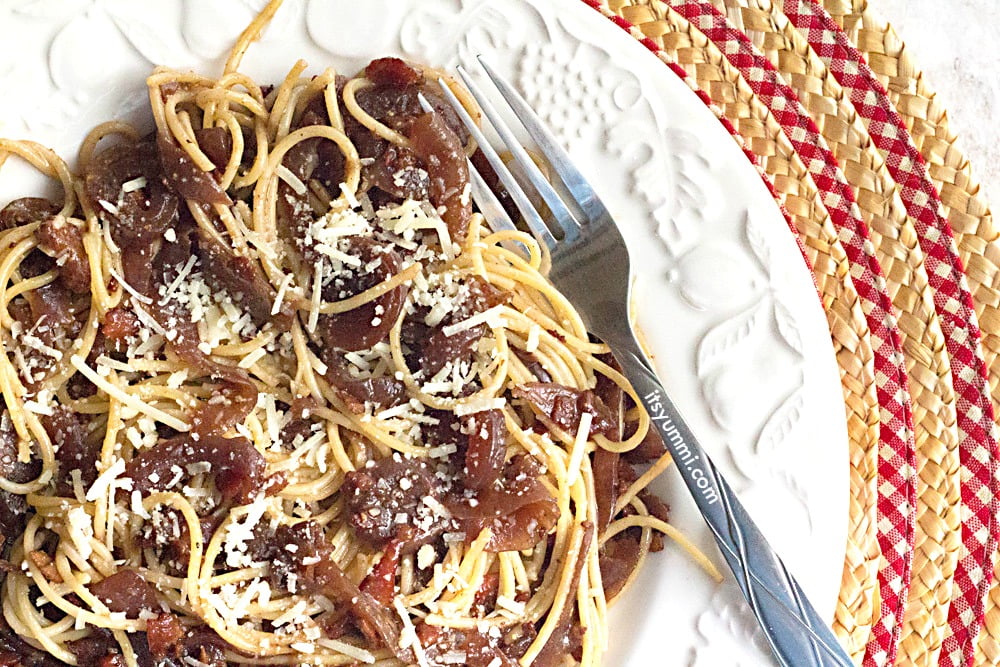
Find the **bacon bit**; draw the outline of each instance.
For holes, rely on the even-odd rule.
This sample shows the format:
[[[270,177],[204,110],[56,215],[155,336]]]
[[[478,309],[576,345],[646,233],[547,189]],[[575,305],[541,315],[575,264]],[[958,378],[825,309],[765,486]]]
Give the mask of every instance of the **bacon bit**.
[[[380,560],[362,582],[360,586],[361,591],[368,593],[379,603],[389,605],[394,597],[399,564],[402,550],[407,540],[403,538],[396,538],[388,543]]]
[[[101,329],[104,335],[112,341],[117,342],[137,334],[139,330],[139,321],[136,315],[131,311],[121,306],[117,306],[106,313]]]
[[[488,572],[484,576],[481,584],[474,597],[473,607],[492,608],[495,604],[499,589],[500,578],[498,572]]]
[[[402,87],[424,83],[425,78],[422,72],[401,59],[393,57],[378,58],[370,62],[365,71],[365,76],[375,84]]]
[[[261,489],[265,496],[269,497],[278,495],[284,488],[288,486],[289,481],[286,474],[284,472],[280,472],[271,475],[266,479]]]
[[[146,628],[147,639],[150,652],[153,658],[160,659],[167,657],[185,636],[185,630],[175,615],[171,613],[163,613],[147,621]]]
[[[28,558],[41,572],[46,579],[53,583],[63,583],[63,579],[56,568],[54,562],[49,554],[36,550],[28,552]]]

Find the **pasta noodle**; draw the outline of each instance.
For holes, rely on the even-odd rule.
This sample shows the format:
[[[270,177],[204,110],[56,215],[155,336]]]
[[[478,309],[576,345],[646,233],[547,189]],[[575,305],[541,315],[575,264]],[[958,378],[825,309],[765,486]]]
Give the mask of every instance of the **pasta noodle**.
[[[579,316],[543,276],[547,254],[527,232],[491,233],[469,200],[467,157],[476,150],[428,84],[442,73],[392,59],[378,59],[353,79],[329,69],[312,78],[300,61],[275,88],[260,85],[239,71],[243,56],[281,4],[276,0],[244,31],[218,79],[160,68],[148,78],[154,136],[120,122],[101,124],[83,142],[74,170],[50,150],[28,141],[0,140],[0,160],[15,155],[63,185],[63,202],[24,198],[0,210],[0,390],[5,406],[0,424],[0,523],[7,538],[0,655],[34,656],[32,664],[346,664],[500,665],[599,664],[607,642],[606,609],[665,534],[681,540],[647,486],[670,462],[605,347],[589,337]],[[427,115],[414,104],[421,91],[439,105]],[[632,464],[654,464],[641,477]]]

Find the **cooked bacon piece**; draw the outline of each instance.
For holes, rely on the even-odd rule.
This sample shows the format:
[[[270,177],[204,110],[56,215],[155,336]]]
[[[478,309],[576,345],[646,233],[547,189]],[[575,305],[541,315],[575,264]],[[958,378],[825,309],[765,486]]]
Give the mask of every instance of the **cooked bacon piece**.
[[[412,123],[407,135],[417,156],[422,160],[430,178],[430,201],[436,207],[444,207],[442,218],[447,225],[453,241],[460,243],[464,241],[472,215],[472,206],[468,191],[470,177],[467,160],[461,140],[448,126],[443,118],[435,113],[427,113],[417,117]]]
[[[152,448],[143,451],[127,464],[125,475],[134,481],[134,488],[145,495],[176,476],[175,466],[181,467],[183,478],[188,476],[185,465],[201,462],[209,462],[216,486],[225,499],[244,504],[250,502],[263,485],[266,464],[264,458],[247,438],[226,438],[206,434],[195,440],[189,435],[181,435],[174,438],[162,441]]]
[[[382,549],[393,539],[402,536],[404,528],[413,530],[408,534],[404,551],[408,553],[432,540],[447,528],[447,519],[439,513],[434,501],[444,498],[442,484],[425,465],[420,462],[387,458],[361,469],[347,473],[342,489],[351,525],[358,537],[374,548]],[[405,521],[397,521],[400,516],[405,517]]]
[[[186,151],[175,143],[173,139],[160,132],[157,137],[157,146],[165,184],[183,198],[204,204],[230,206],[233,202],[215,179],[211,172],[205,172],[195,164]]]
[[[473,493],[467,492],[461,495],[448,497],[447,506],[470,542],[485,528],[491,528],[491,538],[486,548],[488,552],[519,551],[531,548],[539,543],[554,526],[558,518],[558,504],[539,480],[540,471],[537,464],[527,456],[519,455],[511,459],[505,469],[501,483]]]
[[[69,290],[76,293],[86,293],[90,292],[91,275],[89,261],[83,243],[83,232],[79,226],[60,216],[54,216],[43,221],[36,232],[39,242],[39,248],[48,255],[56,260],[59,270],[60,279]]]
[[[201,150],[212,162],[218,170],[225,170],[232,153],[233,145],[232,136],[226,128],[220,127],[212,127],[195,130],[195,137]]]
[[[201,265],[207,280],[215,289],[225,290],[235,302],[244,306],[259,329],[270,321],[280,330],[284,331],[290,329],[294,314],[289,303],[284,303],[278,313],[273,316],[271,313],[277,294],[268,281],[260,265],[246,256],[238,255],[204,230],[198,228],[196,250],[201,260]]]
[[[41,469],[41,463],[38,459],[23,463],[18,460],[18,437],[5,407],[0,417],[0,476],[15,483],[25,483],[37,478]],[[9,537],[20,535],[24,529],[28,507],[25,497],[0,489],[0,534]]]
[[[603,401],[590,390],[580,390],[553,383],[533,382],[513,388],[512,395],[516,398],[525,399],[543,416],[571,435],[575,434],[579,428],[581,416],[586,412],[593,416],[589,435],[600,433],[612,438],[617,427],[613,415]]]
[[[101,331],[113,348],[119,350],[123,348],[123,344],[128,338],[137,334],[140,328],[140,323],[137,316],[132,311],[120,306],[108,310],[101,326]]]
[[[56,583],[63,583],[62,577],[55,566],[54,562],[49,554],[43,551],[34,550],[27,553],[27,557],[39,570],[44,577],[51,582]]]
[[[365,77],[376,84],[400,87],[419,84],[424,82],[424,75],[421,71],[401,59],[393,57],[387,57],[372,60],[365,69]]]
[[[567,655],[572,655],[576,660],[580,660],[580,651],[582,647],[582,637],[585,630],[581,628],[576,605],[576,593],[591,542],[594,538],[594,526],[586,521],[583,525],[584,532],[578,557],[575,563],[570,591],[567,601],[563,608],[556,626],[545,645],[532,664],[541,667],[556,667],[563,664]]]
[[[124,568],[112,575],[90,586],[90,591],[107,606],[111,612],[120,612],[125,614],[127,618],[138,618],[143,611],[155,611],[160,609],[160,603],[155,588],[134,570],[129,568]]]
[[[407,285],[399,285],[376,299],[346,312],[320,316],[318,328],[325,343],[331,347],[352,351],[366,349],[386,339],[403,308],[408,292]],[[347,284],[340,286],[334,280],[323,288],[323,298],[327,301],[338,301],[361,293],[391,278],[403,269],[403,261],[398,253],[368,238],[357,238],[352,241],[351,255],[359,257],[363,267],[378,262],[371,271],[358,274]]]
[[[159,660],[164,658],[171,654],[175,648],[185,636],[184,628],[174,614],[168,612],[159,614],[153,618],[147,620],[146,627],[146,633],[149,650],[152,657]]]
[[[505,460],[506,448],[506,427],[503,412],[499,410],[490,410],[470,415],[467,425],[468,443],[465,458],[465,487],[479,491],[489,488],[500,479]]]
[[[396,592],[396,580],[402,551],[407,541],[405,537],[393,539],[387,544],[379,561],[361,583],[360,590],[371,595],[379,604],[390,605]]]
[[[5,231],[26,224],[43,221],[53,216],[59,212],[61,207],[46,199],[34,197],[24,197],[12,201],[0,211],[0,231]]]
[[[145,251],[147,263],[153,257],[146,246],[177,221],[179,198],[161,182],[162,170],[156,143],[151,141],[136,143],[115,144],[96,155],[87,166],[84,173],[84,192],[94,210],[105,216],[110,216],[112,237],[116,244],[131,251]],[[123,186],[138,179],[146,179],[143,187],[125,193]]]
[[[413,664],[413,654],[407,649],[401,649],[399,643],[401,632],[397,615],[377,601],[370,593],[362,591],[338,566],[332,555],[332,546],[326,538],[320,525],[312,521],[305,521],[294,525],[278,527],[273,542],[275,555],[271,562],[272,580],[276,569],[284,574],[295,573],[297,580],[308,593],[324,595],[336,605],[349,609],[352,618],[366,638],[377,645],[386,647],[406,664]],[[294,554],[283,547],[292,543],[296,547]]]

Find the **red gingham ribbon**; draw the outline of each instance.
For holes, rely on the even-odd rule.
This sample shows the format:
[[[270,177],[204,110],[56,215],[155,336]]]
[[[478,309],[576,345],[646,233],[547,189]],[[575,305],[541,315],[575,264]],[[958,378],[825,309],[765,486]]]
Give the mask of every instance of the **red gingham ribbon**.
[[[783,10],[791,22],[805,37],[849,96],[859,115],[866,121],[872,141],[885,156],[892,177],[900,184],[902,199],[918,233],[920,245],[926,256],[926,268],[951,359],[954,386],[957,396],[957,417],[961,435],[959,450],[962,473],[961,498],[965,509],[962,530],[963,551],[956,570],[948,621],[951,632],[944,640],[939,663],[945,667],[971,666],[975,653],[975,642],[984,618],[986,597],[991,583],[998,536],[1000,509],[997,472],[998,449],[996,428],[987,372],[980,345],[981,335],[963,267],[939,196],[929,177],[926,164],[881,83],[849,39],[821,6],[810,0],[783,0]]]
[[[851,270],[871,331],[875,358],[876,384],[881,413],[877,536],[883,556],[879,577],[882,615],[873,628],[864,663],[867,667],[878,667],[894,660],[900,633],[900,625],[908,591],[912,560],[915,519],[915,447],[913,439],[911,410],[899,334],[881,270],[851,189],[815,124],[777,70],[753,45],[747,36],[735,27],[710,3],[697,0],[674,0],[673,7],[718,46],[776,118],[813,177],[851,263]]]

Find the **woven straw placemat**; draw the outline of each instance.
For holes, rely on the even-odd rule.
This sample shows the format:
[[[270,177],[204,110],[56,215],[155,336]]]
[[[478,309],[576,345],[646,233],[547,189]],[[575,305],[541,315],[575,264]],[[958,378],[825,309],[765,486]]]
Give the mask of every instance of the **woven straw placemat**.
[[[834,624],[857,662],[867,664],[996,664],[1000,658],[1000,588],[990,586],[997,534],[997,445],[994,403],[1000,389],[1000,301],[997,235],[966,160],[956,148],[944,114],[891,28],[867,10],[863,0],[829,0],[825,8],[809,0],[714,0],[714,4],[689,0],[610,0],[604,9],[666,61],[676,63],[751,149],[787,210],[811,261],[826,306],[842,372],[850,428],[853,492],[850,535],[840,603]],[[866,378],[852,355],[865,352],[865,342],[873,352],[877,401],[864,403]],[[900,360],[906,375],[895,396],[885,396],[892,383],[880,375]],[[874,275],[864,273],[864,253],[850,252],[859,235],[877,261]],[[901,343],[902,360],[885,355],[886,337],[895,334]],[[878,320],[878,291],[883,287],[891,303],[888,319]],[[837,197],[845,181],[856,207]],[[898,419],[909,417],[912,408],[912,439]],[[876,423],[865,419],[862,404],[875,409]],[[873,478],[873,449],[882,452]],[[855,317],[860,304],[866,320]]]

